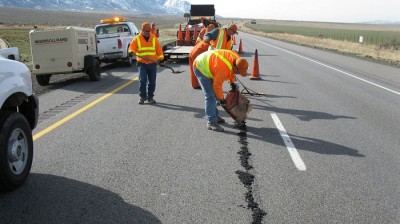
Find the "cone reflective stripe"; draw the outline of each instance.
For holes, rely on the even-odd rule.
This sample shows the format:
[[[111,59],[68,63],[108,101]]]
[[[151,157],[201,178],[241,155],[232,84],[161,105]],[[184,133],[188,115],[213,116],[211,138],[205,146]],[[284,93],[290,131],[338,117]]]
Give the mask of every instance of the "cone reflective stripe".
[[[186,28],[185,39],[184,41],[186,46],[190,46],[191,45],[190,32],[189,25],[187,25]]]
[[[180,23],[179,27],[177,41],[177,46],[182,46],[183,44],[183,39],[181,25]]]
[[[250,78],[252,80],[258,80],[262,79],[260,77],[259,71],[258,58],[258,51],[256,48],[253,62],[253,64],[252,74]]]
[[[239,46],[238,53],[241,54],[243,53],[242,45],[242,41],[240,38]]]

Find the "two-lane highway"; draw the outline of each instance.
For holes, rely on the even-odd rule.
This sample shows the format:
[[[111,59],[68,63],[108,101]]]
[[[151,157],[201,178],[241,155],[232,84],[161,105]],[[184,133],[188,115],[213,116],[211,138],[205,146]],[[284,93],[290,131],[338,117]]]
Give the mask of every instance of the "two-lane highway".
[[[355,58],[259,37],[241,32],[237,39],[242,39],[244,54],[250,63],[249,73],[253,66],[253,55],[257,48],[261,81],[238,77],[246,87],[265,96],[248,96],[253,106],[245,129],[236,129],[231,118],[220,108],[221,113],[228,123],[224,125],[225,132],[220,133],[207,130],[202,92],[191,88],[187,62],[168,65],[186,72],[173,75],[169,69],[159,68],[155,98],[158,104],[138,105],[137,68],[116,67],[103,70],[101,82],[90,82],[87,78],[40,95],[41,120],[34,134],[34,162],[31,173],[25,185],[12,193],[0,193],[0,223],[222,223],[399,223],[400,123],[400,69]]]

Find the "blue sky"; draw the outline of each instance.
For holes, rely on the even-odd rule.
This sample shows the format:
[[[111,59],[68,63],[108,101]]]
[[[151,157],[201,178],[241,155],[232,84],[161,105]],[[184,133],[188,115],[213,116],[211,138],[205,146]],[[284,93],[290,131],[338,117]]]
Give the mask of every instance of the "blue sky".
[[[243,1],[221,0],[185,0],[193,4],[215,4],[216,14],[225,17],[232,17],[262,19],[287,20],[308,21],[331,22],[344,22],[352,23],[372,21],[400,22],[400,0],[365,0],[361,1],[353,0],[247,0]]]

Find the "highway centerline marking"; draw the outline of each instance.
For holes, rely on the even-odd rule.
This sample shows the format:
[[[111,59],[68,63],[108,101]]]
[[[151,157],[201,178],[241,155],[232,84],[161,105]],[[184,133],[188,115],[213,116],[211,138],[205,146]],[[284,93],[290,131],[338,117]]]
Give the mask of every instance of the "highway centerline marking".
[[[271,116],[283,140],[295,165],[298,170],[302,171],[306,171],[306,166],[300,156],[297,150],[291,140],[284,127],[278,117],[275,113],[271,113]]]
[[[133,79],[127,82],[108,93],[99,98],[85,106],[71,114],[58,121],[52,125],[39,132],[33,136],[33,141],[34,141],[45,135],[74,118],[80,114],[84,112],[90,108],[96,105],[107,98],[126,87],[136,80],[138,80],[138,77],[134,77]]]
[[[281,50],[299,57],[310,61],[316,63],[320,65],[331,69],[346,75],[350,77],[354,78],[372,85],[390,92],[400,95],[400,92],[396,91],[380,85],[367,80],[356,76],[347,72],[341,70],[325,64],[323,63],[312,59],[293,52],[276,46],[274,45],[263,42],[252,37],[248,37],[264,44],[275,48]]]

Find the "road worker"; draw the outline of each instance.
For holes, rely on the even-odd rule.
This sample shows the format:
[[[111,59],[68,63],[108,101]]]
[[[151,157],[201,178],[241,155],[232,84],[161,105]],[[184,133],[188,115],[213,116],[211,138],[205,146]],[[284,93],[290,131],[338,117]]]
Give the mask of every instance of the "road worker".
[[[152,28],[151,31],[152,34],[156,35],[156,36],[158,39],[160,35],[159,34],[159,29],[156,29],[156,26],[154,22],[152,22],[151,25]]]
[[[205,112],[207,120],[207,129],[215,131],[224,131],[223,127],[218,124],[225,123],[224,119],[220,117],[217,108],[217,99],[221,106],[226,107],[226,101],[225,101],[222,87],[224,82],[227,80],[231,83],[231,88],[236,88],[235,81],[235,74],[239,74],[244,77],[247,76],[248,63],[246,59],[242,58],[235,52],[231,50],[220,49],[210,50],[202,53],[194,60],[194,72],[200,83],[204,95],[205,103]]]
[[[210,24],[206,27],[203,27],[200,31],[198,36],[196,40],[196,44],[201,41],[202,41],[205,34],[206,33],[212,31],[214,28],[215,30],[215,25],[214,24]]]
[[[238,34],[237,29],[238,29],[236,25],[232,24],[227,27],[229,28],[219,28],[215,29],[210,32],[206,33],[203,38],[203,41],[211,45],[212,48],[217,49],[227,49],[231,50],[233,46],[231,36],[235,34]]]
[[[153,34],[151,34],[151,25],[148,21],[141,24],[141,31],[132,41],[129,47],[129,53],[131,56],[136,55],[139,77],[139,92],[140,98],[138,103],[143,105],[146,100],[150,103],[157,103],[154,99],[154,94],[156,86],[157,64],[164,60],[164,56],[162,48],[159,42],[157,37]]]
[[[193,71],[193,63],[196,57],[200,54],[208,50],[209,46],[210,45],[200,40],[199,42],[196,42],[195,46],[192,48],[189,54],[189,61],[190,73],[192,88],[197,89],[201,89],[199,82]],[[204,30],[208,32],[213,31],[211,30],[215,29],[215,25],[214,24],[210,24],[206,27],[208,28],[203,28],[200,32],[200,33]],[[199,39],[200,38],[196,39],[199,40]]]

